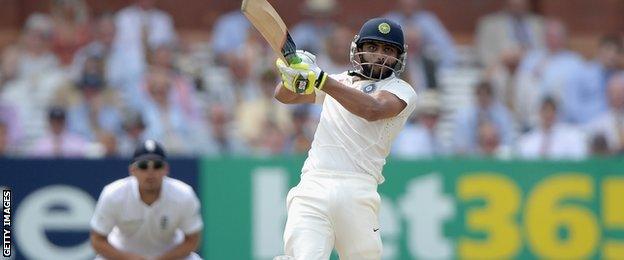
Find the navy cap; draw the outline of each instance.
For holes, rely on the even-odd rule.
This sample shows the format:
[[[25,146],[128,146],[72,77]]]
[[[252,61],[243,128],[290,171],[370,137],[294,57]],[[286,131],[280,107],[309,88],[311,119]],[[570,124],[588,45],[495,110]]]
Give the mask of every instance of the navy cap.
[[[166,160],[166,155],[162,145],[155,141],[150,139],[148,139],[141,143],[137,146],[134,152],[133,159],[132,161],[135,162],[143,160]]]
[[[403,32],[401,26],[397,23],[389,19],[385,18],[373,18],[364,23],[360,30],[358,34],[358,38],[355,43],[359,46],[363,43],[369,41],[379,41],[391,44],[399,48],[400,52],[401,53],[405,52],[404,37]]]

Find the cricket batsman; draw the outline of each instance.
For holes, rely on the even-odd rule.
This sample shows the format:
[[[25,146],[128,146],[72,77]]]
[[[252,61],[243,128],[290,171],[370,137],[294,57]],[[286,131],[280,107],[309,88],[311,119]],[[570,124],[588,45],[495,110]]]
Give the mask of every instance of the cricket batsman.
[[[283,81],[276,86],[275,98],[285,104],[315,103],[322,104],[322,113],[308,156],[304,164],[299,184],[290,190],[287,197],[287,221],[284,234],[285,254],[297,260],[328,259],[333,248],[337,250],[341,260],[381,259],[382,249],[378,216],[381,201],[376,187],[385,181],[382,172],[393,139],[400,131],[415,107],[416,93],[410,85],[397,77],[405,68],[406,50],[402,28],[396,23],[386,18],[374,18],[365,22],[351,44],[350,58],[355,70],[328,76],[316,63],[315,56],[308,52],[296,51],[302,62],[288,65],[278,58],[276,64]]]

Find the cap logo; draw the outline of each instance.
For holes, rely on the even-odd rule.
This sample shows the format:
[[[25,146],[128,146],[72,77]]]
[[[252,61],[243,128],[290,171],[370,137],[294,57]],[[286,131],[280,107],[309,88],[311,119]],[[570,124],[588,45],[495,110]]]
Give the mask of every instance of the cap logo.
[[[378,28],[379,32],[383,34],[388,34],[390,32],[391,28],[389,24],[385,22],[384,22],[380,24],[379,23]]]
[[[154,152],[156,148],[156,144],[155,141],[151,140],[147,140],[145,143],[145,147],[148,152]]]

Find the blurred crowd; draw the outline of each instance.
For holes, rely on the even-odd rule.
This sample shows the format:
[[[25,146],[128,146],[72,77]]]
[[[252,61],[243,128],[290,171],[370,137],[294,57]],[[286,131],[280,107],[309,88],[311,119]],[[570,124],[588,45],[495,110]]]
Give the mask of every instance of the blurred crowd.
[[[128,157],[137,142],[149,138],[161,141],[172,156],[271,156],[285,154],[305,154],[311,144],[321,107],[312,105],[285,106],[272,99],[278,78],[273,67],[275,56],[238,9],[219,16],[206,42],[189,42],[179,36],[170,15],[156,7],[153,0],[137,0],[115,13],[92,15],[84,0],[51,0],[49,12],[29,14],[18,41],[2,50],[0,64],[0,156],[13,157],[75,158]],[[433,12],[424,10],[422,0],[397,0],[394,10],[384,15],[403,25],[408,47],[408,67],[401,77],[410,82],[419,94],[417,108],[393,146],[392,155],[399,158],[418,159],[445,156],[545,159],[577,159],[621,154],[624,150],[624,84],[622,35],[604,35],[597,38],[593,57],[587,58],[569,49],[566,25],[562,21],[532,13],[526,0],[501,0],[501,10],[479,18],[470,50],[475,53],[473,61],[465,62],[452,36]],[[302,21],[291,28],[292,35],[299,48],[316,54],[319,65],[331,74],[350,69],[349,48],[357,29],[333,22],[340,9],[337,0],[306,0],[301,11]],[[471,89],[473,103],[461,109],[450,110],[444,95],[451,86],[443,86],[441,77],[467,66],[479,69],[481,78]],[[450,140],[442,140],[439,121],[444,117],[452,119]]]

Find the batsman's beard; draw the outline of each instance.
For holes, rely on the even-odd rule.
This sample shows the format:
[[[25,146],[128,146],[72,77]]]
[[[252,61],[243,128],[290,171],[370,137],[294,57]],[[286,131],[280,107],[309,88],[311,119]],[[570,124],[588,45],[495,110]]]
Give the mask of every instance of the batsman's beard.
[[[369,76],[370,78],[377,79],[381,79],[389,77],[393,73],[392,69],[384,67],[379,64],[365,64],[363,65],[362,66],[362,70],[363,74]]]
[[[382,54],[371,53],[367,52],[360,52],[355,54],[357,58],[354,63],[355,67],[360,70],[363,76],[374,80],[378,80],[386,78],[390,76],[395,72],[394,68],[400,60],[394,57]],[[369,62],[364,59],[364,55],[369,55],[377,58],[378,62]]]

